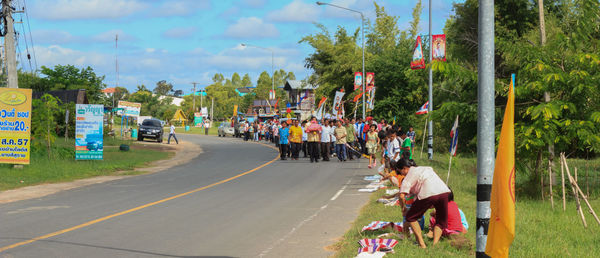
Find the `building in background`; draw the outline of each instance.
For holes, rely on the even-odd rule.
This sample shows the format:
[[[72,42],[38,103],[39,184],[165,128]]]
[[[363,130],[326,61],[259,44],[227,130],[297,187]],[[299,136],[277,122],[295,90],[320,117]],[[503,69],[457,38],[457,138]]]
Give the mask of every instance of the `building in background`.
[[[315,104],[315,91],[318,87],[318,86],[306,83],[302,81],[298,80],[287,80],[283,88],[287,92],[291,110],[296,116],[300,116],[300,119],[304,120],[309,119],[312,114],[312,110],[316,109]]]

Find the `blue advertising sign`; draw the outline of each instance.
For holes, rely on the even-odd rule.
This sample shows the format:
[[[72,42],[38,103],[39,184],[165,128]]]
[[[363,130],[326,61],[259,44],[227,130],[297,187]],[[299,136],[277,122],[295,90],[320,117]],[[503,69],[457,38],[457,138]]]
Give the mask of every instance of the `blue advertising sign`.
[[[103,119],[104,115],[103,111],[104,109],[103,105],[83,104],[76,104],[76,123],[75,136],[76,140],[75,147],[76,160],[103,160]]]

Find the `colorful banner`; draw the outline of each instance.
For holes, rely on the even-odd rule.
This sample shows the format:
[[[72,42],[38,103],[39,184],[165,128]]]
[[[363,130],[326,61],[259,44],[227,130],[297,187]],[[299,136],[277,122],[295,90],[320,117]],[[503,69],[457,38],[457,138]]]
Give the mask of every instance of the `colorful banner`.
[[[201,127],[203,122],[203,117],[201,113],[199,112],[195,112],[194,115],[194,122],[193,126],[196,127]]]
[[[274,90],[269,90],[269,99],[272,100],[276,98],[276,94]]]
[[[367,72],[366,75],[366,89],[365,91],[367,92],[371,91],[371,90],[374,86],[374,73],[370,72]]]
[[[120,115],[125,116],[129,116],[136,117],[140,116],[141,104],[141,103],[130,102],[124,101],[118,101],[118,108],[122,108],[123,110]]]
[[[514,98],[515,74],[512,74],[511,82],[509,87],[508,98],[501,129],[496,158],[492,184],[490,207],[491,212],[485,253],[492,257],[509,257],[509,250],[515,236],[515,174],[515,128],[514,121],[515,109]]]
[[[445,34],[440,34],[442,35],[432,35],[433,49],[433,60],[444,61],[446,61],[446,39]]]
[[[337,116],[343,112],[342,109],[343,109],[342,102],[343,97],[344,99],[344,94],[346,94],[342,91],[338,91],[335,93],[335,97],[333,100],[333,107],[331,111],[331,113],[337,117]]]
[[[233,112],[233,117],[236,117],[237,116],[238,106],[239,105],[234,105]]]
[[[75,156],[76,160],[103,160],[103,113],[104,109],[103,105],[87,104],[76,104],[76,121],[75,136],[76,140],[75,143]]]
[[[316,118],[319,120],[321,120],[323,116],[323,112],[325,104],[325,103],[327,99],[326,97],[322,97],[321,101],[319,102],[318,107],[316,114]]]
[[[30,164],[30,141],[32,94],[32,89],[0,88],[0,163],[19,164]]]
[[[355,103],[360,99],[363,94],[362,90],[360,93],[356,95],[353,99],[353,103],[354,101]]]
[[[372,87],[371,91],[368,92],[367,109],[368,112],[372,111],[374,109],[374,105],[375,95],[376,87]]]
[[[419,36],[418,35],[416,42],[415,48],[414,49],[413,56],[410,66],[411,64],[411,69],[415,70],[418,69],[424,69],[425,67],[425,62],[423,54],[422,47],[421,37]]]
[[[363,84],[362,77],[362,72],[355,72],[354,79],[354,90],[356,90],[362,87],[362,82]]]
[[[345,94],[343,91],[337,91],[335,95],[332,111],[332,114],[336,116],[336,117],[343,113],[342,99]]]

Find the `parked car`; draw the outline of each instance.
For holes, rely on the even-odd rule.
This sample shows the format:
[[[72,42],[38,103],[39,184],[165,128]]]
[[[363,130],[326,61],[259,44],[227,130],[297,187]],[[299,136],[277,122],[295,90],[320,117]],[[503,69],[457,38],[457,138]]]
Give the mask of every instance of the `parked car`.
[[[224,137],[228,135],[229,135],[233,136],[235,133],[234,129],[229,122],[222,122],[218,128],[218,136],[220,137]]]
[[[161,121],[157,119],[145,119],[139,127],[138,137],[138,141],[143,141],[145,137],[146,138],[152,138],[156,140],[157,142],[161,143],[163,139],[164,131]]]

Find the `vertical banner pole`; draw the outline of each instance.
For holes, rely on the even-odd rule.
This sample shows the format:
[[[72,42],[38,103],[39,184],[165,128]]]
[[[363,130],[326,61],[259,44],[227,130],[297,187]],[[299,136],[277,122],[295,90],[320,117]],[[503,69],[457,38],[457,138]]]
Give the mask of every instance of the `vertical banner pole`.
[[[425,123],[424,129],[422,142],[422,146],[420,156],[421,159],[422,157],[423,152],[424,148],[425,140],[427,133],[426,135],[427,129],[428,118],[427,116]]]
[[[495,66],[494,25],[494,0],[479,0],[478,21],[478,72],[478,102],[477,155],[477,199],[476,234],[476,257],[488,257],[485,252],[489,222],[491,212],[490,205],[492,184],[495,158],[495,117],[494,110],[495,106],[494,99],[495,94],[494,75]]]
[[[448,173],[446,183],[446,185],[448,185],[451,168],[453,155],[452,157],[452,155],[450,155],[449,164]]]

